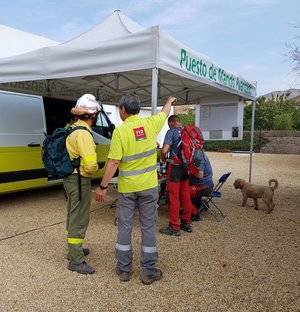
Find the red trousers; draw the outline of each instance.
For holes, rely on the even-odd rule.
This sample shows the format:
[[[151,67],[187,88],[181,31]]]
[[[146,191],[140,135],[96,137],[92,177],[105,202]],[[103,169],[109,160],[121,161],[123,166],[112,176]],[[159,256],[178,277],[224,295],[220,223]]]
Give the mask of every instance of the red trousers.
[[[182,220],[187,223],[191,223],[191,214],[193,207],[191,202],[190,191],[189,181],[185,180],[177,182],[169,181],[167,183],[167,189],[169,197],[169,205],[168,209],[169,217],[169,223],[170,227],[176,230],[180,230],[180,209],[182,203],[183,209]]]

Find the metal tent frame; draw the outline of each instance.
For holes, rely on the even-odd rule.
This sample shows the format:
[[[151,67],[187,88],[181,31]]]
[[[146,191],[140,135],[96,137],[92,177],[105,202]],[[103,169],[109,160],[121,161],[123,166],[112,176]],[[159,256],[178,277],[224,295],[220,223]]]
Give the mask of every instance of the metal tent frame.
[[[145,28],[137,24],[119,11],[115,12],[101,23],[88,31],[67,42],[51,47],[47,47],[30,52],[11,57],[0,59],[0,89],[5,90],[74,100],[84,93],[94,93],[104,102],[113,104],[117,102],[121,95],[134,92],[141,98],[143,106],[150,106],[153,114],[157,111],[157,106],[162,103],[163,98],[172,95],[176,96],[178,105],[201,103],[201,100],[233,96],[238,99],[254,100],[252,116],[249,177],[251,181],[252,167],[256,86],[240,77],[225,70],[206,56],[196,52],[176,40],[162,30],[157,26]]]

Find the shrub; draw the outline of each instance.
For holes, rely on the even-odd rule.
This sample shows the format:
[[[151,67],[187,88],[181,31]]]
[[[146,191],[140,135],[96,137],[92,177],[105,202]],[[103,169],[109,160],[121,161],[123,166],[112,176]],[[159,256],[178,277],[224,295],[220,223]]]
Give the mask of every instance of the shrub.
[[[300,130],[300,109],[296,109],[296,110],[293,115],[293,121],[294,129],[296,130]]]
[[[257,98],[255,117],[255,130],[287,130],[297,128],[299,129],[299,123],[294,121],[300,119],[296,109],[295,104],[292,100],[287,100],[282,96],[275,99],[271,99],[267,100],[263,97]],[[246,105],[244,113],[244,130],[251,130],[252,105]],[[291,114],[291,117],[285,114]],[[296,122],[298,125],[296,127]]]
[[[205,150],[210,151],[228,152],[233,151],[249,151],[250,149],[250,140],[251,136],[249,132],[245,133],[244,132],[244,136],[243,140],[229,141],[230,140],[220,141],[206,141],[204,147]],[[261,146],[267,143],[267,139],[261,137],[259,133],[255,133],[254,139],[254,143],[253,145],[254,151],[258,152],[260,150]]]
[[[285,113],[278,115],[274,116],[273,121],[273,129],[280,130],[293,130],[294,122],[293,113]]]

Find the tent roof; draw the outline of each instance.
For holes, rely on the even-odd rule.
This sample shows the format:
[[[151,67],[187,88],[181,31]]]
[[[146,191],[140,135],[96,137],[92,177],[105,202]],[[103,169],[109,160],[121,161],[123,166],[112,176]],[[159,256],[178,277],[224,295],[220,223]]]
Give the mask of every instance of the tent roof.
[[[102,23],[98,24],[89,30],[62,44],[71,48],[95,48],[102,44],[101,42],[109,40],[116,40],[128,35],[144,30],[145,28],[135,22],[119,11],[115,11],[112,15],[108,16]]]
[[[59,44],[59,42],[54,41],[41,36],[15,29],[4,25],[0,25],[0,42],[4,42],[6,43],[1,45],[0,54],[0,58],[9,57],[28,52],[44,47],[49,46],[53,46]]]
[[[57,97],[75,98],[86,92],[97,94],[105,102],[116,102],[121,94],[135,92],[141,97],[144,104],[148,106],[151,102],[151,70],[156,67],[160,70],[158,99],[173,93],[180,99],[179,104],[200,102],[202,98],[236,96],[247,99],[255,98],[256,89],[254,85],[237,76],[225,71],[218,65],[205,56],[195,52],[174,39],[158,27],[143,28],[119,11],[116,11],[97,26],[67,42],[54,46],[42,48],[35,51],[12,57],[0,59],[0,89],[19,91]]]

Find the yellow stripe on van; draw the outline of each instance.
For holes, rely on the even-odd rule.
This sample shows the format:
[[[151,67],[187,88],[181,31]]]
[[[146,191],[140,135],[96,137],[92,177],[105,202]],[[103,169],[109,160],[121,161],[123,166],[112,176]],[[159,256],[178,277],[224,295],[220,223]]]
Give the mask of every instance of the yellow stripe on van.
[[[0,147],[0,173],[11,172],[16,172],[24,170],[31,170],[44,168],[42,161],[41,151],[41,147]],[[25,180],[2,183],[0,183],[0,193],[4,193],[46,186],[48,182],[47,176],[43,178],[40,178]]]
[[[39,169],[44,167],[42,161],[41,151],[41,147],[0,147],[0,172],[18,171],[21,170]]]
[[[44,167],[42,160],[41,147],[0,147],[0,173],[10,172],[14,172],[24,170],[40,169]],[[28,180],[4,183],[0,183],[0,194],[10,192],[34,188],[42,187],[48,185],[48,180],[45,176],[45,178],[41,178]],[[109,150],[110,145],[102,145],[100,144],[96,146],[97,158],[97,162],[107,162],[107,157]],[[92,178],[101,178],[104,173],[105,167],[98,170],[96,174]]]
[[[1,183],[0,186],[0,193],[6,193],[23,190],[28,189],[36,188],[41,187],[47,185],[48,179],[46,178],[39,178],[41,179],[36,179],[24,181],[20,181],[5,183]]]

